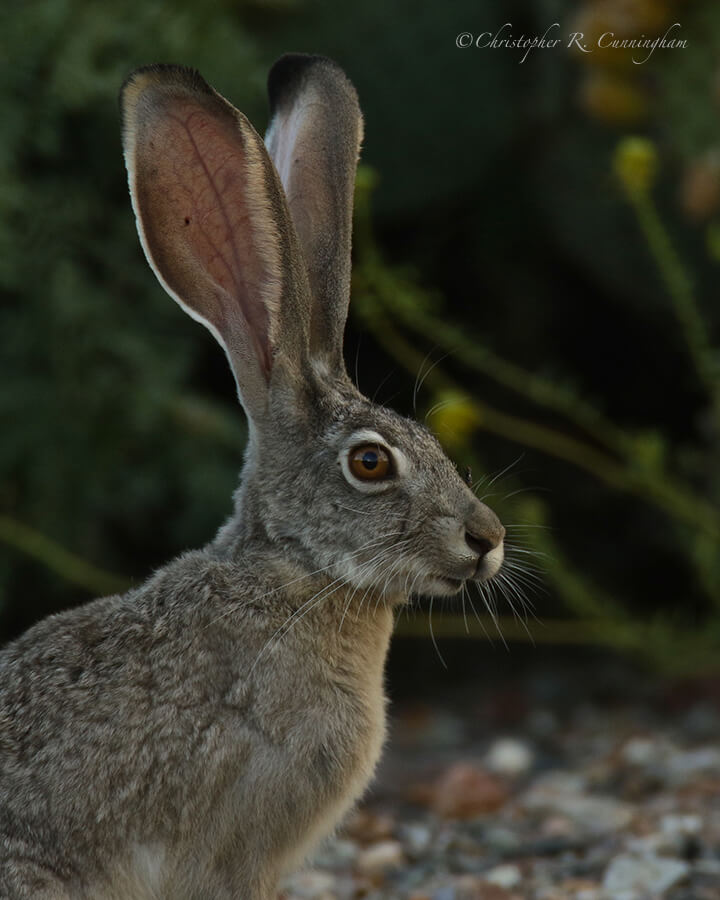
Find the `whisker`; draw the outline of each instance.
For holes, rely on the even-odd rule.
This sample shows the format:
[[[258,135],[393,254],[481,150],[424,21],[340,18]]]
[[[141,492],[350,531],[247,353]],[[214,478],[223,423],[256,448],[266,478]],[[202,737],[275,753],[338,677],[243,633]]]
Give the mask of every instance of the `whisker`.
[[[505,579],[502,583],[507,590],[512,592],[519,601],[521,606],[525,612],[525,616],[519,616],[511,599],[506,592],[506,598],[513,613],[514,618],[522,625],[530,640],[534,645],[535,641],[533,636],[529,629],[527,622],[527,616],[528,612],[533,613],[528,608],[525,599],[515,586]]]
[[[552,526],[543,524],[527,523],[516,523],[514,524],[505,524],[506,530],[533,528],[547,530],[552,530]]]
[[[371,402],[374,403],[379,392],[391,376],[395,374],[396,369],[391,369],[385,376],[376,388],[371,399]]]
[[[494,646],[494,640],[486,628],[472,600],[469,589],[465,585],[466,596],[474,615],[480,626],[483,632],[492,646]]]
[[[539,492],[550,493],[550,489],[542,486],[524,486],[507,494],[502,498],[504,502],[514,497],[523,493],[528,493],[532,492],[539,493]]]
[[[426,363],[431,357],[435,349],[435,346],[427,352],[422,361],[419,368],[414,382],[412,398],[413,414],[416,415],[416,406],[418,387],[420,378]]]
[[[502,564],[504,568],[523,573],[533,577],[537,582],[542,582],[546,572],[544,568],[532,564],[524,560],[514,560],[512,557],[508,558],[506,557]]]
[[[414,414],[416,414],[416,409],[417,397],[425,381],[432,371],[435,368],[450,355],[451,351],[448,351],[442,355],[439,359],[432,363],[420,378],[420,373],[419,371],[413,391],[413,406]],[[429,358],[436,348],[433,348],[425,358]],[[424,360],[421,368],[424,367]]]
[[[308,611],[347,582],[344,576],[336,579],[323,587],[292,613],[264,644],[250,669],[248,675],[250,677],[258,663],[266,651],[274,644],[279,643],[292,627],[295,622],[300,620]]]
[[[519,565],[511,560],[503,562],[503,569],[518,575],[522,576],[529,581],[535,583],[539,588],[544,587],[545,582],[544,575],[544,571],[533,566],[526,566]]]
[[[433,645],[438,656],[444,668],[447,670],[448,667],[440,651],[436,641],[432,625],[432,619],[433,597],[430,597],[429,614],[429,629]]]
[[[452,399],[445,399],[434,404],[426,413],[424,417],[424,422],[427,423],[427,420],[434,414],[438,412],[442,409],[450,405],[454,402]]]
[[[491,479],[488,483],[488,487],[492,486],[499,478],[506,474],[524,458],[525,454],[524,452],[519,455],[516,460],[509,464],[494,476]]]
[[[519,546],[514,543],[508,544],[508,548],[522,554],[527,555],[546,557],[549,557],[549,554],[539,550],[535,549],[530,549],[524,548]]]
[[[463,584],[461,596],[462,607],[462,611],[464,623],[465,630],[466,634],[469,634],[469,629],[467,617],[466,607],[465,600],[467,589],[466,585]]]
[[[495,626],[497,632],[506,650],[510,650],[500,627],[499,618],[496,606],[496,599],[494,595],[494,588],[491,581],[483,584],[475,583],[485,606],[488,611]]]
[[[359,333],[358,340],[356,349],[355,360],[355,383],[359,391],[360,390],[359,377],[359,357],[362,339],[362,332]]]
[[[344,583],[350,583],[344,575],[338,577],[322,588],[295,610],[273,634],[264,645],[250,670],[251,675],[261,657],[274,641],[279,642],[296,622],[309,611],[308,607],[319,597],[323,599],[336,591]],[[377,546],[389,537],[400,532],[387,533],[382,538],[369,542],[357,551],[347,555],[353,557],[373,546]],[[368,562],[360,564],[360,572],[368,566]],[[288,583],[285,587],[302,579],[298,578]],[[383,548],[379,553],[385,552],[393,548]],[[338,587],[328,591],[337,583]],[[276,593],[279,588],[268,593]],[[373,557],[371,562],[377,557]]]
[[[363,568],[368,568],[377,567],[383,563],[387,557],[408,545],[412,539],[408,538],[382,550],[371,559]],[[345,606],[338,630],[340,632],[348,611],[358,591],[361,589],[362,585],[358,584],[351,593]],[[375,585],[375,580],[371,577],[370,582],[365,591],[358,607],[358,612],[362,608],[362,604],[367,594]],[[398,561],[402,562],[402,557],[400,556]],[[364,577],[368,574],[365,571]]]

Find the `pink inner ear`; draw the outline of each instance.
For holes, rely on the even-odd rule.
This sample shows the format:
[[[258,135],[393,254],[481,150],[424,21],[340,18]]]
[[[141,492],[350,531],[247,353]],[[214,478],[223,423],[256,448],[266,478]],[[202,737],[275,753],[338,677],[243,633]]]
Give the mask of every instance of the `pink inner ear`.
[[[168,286],[190,308],[213,325],[231,351],[238,328],[251,336],[258,360],[267,378],[272,365],[270,318],[265,304],[271,302],[278,281],[276,245],[266,233],[271,220],[260,199],[252,194],[254,182],[263,178],[262,163],[250,159],[236,123],[231,117],[221,118],[195,103],[176,99],[154,125],[149,139],[138,143],[137,187],[146,241],[156,266]]]

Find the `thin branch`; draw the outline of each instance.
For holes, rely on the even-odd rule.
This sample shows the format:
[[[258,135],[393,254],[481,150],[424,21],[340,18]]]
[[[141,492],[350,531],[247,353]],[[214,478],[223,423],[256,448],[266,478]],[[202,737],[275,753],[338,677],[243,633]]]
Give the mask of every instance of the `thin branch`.
[[[67,581],[77,585],[95,595],[113,594],[125,591],[132,585],[129,579],[104,570],[68,551],[59,544],[33,528],[5,515],[0,515],[0,540],[12,547],[35,559]]]

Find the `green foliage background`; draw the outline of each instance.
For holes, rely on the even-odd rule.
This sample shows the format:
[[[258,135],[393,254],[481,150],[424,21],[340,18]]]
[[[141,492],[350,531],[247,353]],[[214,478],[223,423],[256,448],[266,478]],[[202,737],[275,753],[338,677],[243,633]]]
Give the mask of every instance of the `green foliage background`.
[[[367,393],[412,412],[414,380],[428,370],[416,402],[460,464],[472,463],[475,474],[499,472],[522,455],[521,461],[495,483],[490,501],[516,529],[518,548],[540,552],[548,594],[534,598],[543,625],[529,626],[539,641],[608,643],[680,671],[710,666],[720,657],[720,484],[718,259],[720,255],[720,58],[720,9],[710,0],[678,4],[628,3],[638,20],[661,4],[680,21],[689,49],[655,54],[645,67],[594,68],[562,48],[533,53],[522,66],[512,50],[458,50],[454,36],[513,24],[513,31],[539,35],[556,19],[567,33],[575,16],[596,16],[597,0],[561,2],[411,4],[376,0],[341,8],[327,0],[91,3],[87,0],[41,0],[1,12],[0,228],[0,636],[7,637],[43,614],[143,577],[170,555],[208,540],[229,510],[246,431],[224,360],[210,338],[167,300],[142,258],[132,220],[120,150],[116,96],[126,73],[144,62],[171,61],[194,65],[261,128],[266,122],[264,79],[274,57],[290,49],[327,53],[340,61],[358,87],[366,118],[366,142],[358,188],[353,310],[348,330],[348,361]],[[523,628],[508,620],[505,634],[522,639]],[[637,132],[647,144],[627,142]]]

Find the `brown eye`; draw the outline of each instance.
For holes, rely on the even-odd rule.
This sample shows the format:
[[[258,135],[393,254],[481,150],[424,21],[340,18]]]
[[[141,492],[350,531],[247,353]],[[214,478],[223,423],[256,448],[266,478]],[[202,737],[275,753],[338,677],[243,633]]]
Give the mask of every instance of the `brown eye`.
[[[366,481],[375,481],[384,479],[392,474],[391,460],[388,452],[377,444],[360,445],[349,452],[348,460],[350,472],[357,478]]]

